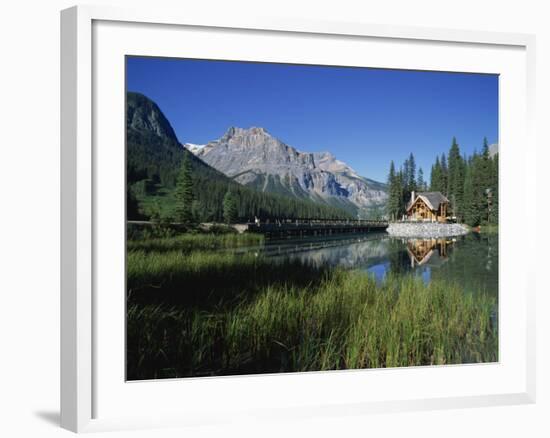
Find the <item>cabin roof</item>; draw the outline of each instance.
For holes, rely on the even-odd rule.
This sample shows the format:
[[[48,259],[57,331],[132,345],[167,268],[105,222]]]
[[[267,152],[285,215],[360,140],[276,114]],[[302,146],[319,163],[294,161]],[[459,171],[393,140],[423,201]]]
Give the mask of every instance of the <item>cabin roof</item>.
[[[427,204],[430,209],[434,210],[438,210],[440,204],[449,202],[447,198],[440,192],[435,191],[433,192],[419,192],[409,206],[408,210],[413,206],[417,199],[420,198]]]

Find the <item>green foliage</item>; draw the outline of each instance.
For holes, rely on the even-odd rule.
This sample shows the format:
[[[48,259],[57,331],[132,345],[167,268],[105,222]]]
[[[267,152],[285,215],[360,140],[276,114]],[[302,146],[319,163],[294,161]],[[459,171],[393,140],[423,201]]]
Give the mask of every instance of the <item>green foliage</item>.
[[[232,224],[236,222],[238,217],[238,213],[237,200],[231,191],[229,191],[224,195],[223,206],[223,214],[225,223]]]
[[[178,177],[175,192],[175,217],[176,221],[185,224],[190,224],[193,220],[193,200],[194,196],[193,189],[192,170],[190,158],[190,152],[186,152],[184,157]]]
[[[401,198],[400,187],[399,188],[399,192],[397,191],[398,185],[397,177],[393,160],[392,160],[390,164],[390,168],[388,177],[387,181],[388,191],[388,200],[386,206],[386,211],[387,215],[390,220],[394,220],[398,217],[399,213],[400,200]]]
[[[424,179],[424,173],[422,168],[420,167],[418,171],[418,176],[416,185],[418,190],[421,191],[425,191],[427,190],[427,186]]]
[[[498,224],[498,153],[492,159],[489,154],[489,149],[487,139],[483,140],[483,150],[481,154],[475,153],[469,158],[461,155],[457,141],[454,137],[449,153],[448,170],[445,164],[445,156],[437,157],[432,168],[430,190],[435,191],[440,191],[448,196],[451,206],[451,212],[458,220],[472,226],[488,223]],[[446,190],[442,189],[446,181]]]
[[[498,357],[498,332],[490,319],[496,300],[479,290],[469,295],[456,285],[435,281],[427,285],[411,276],[389,277],[379,285],[367,273],[327,268],[317,268],[297,262],[275,263],[260,256],[203,251],[182,251],[131,250],[128,255],[127,363],[129,380],[140,379],[251,373],[387,367],[497,361]]]
[[[498,160],[498,152],[492,159],[492,163],[491,173],[492,177],[490,183],[492,189],[489,207],[490,207],[489,216],[489,222],[492,224],[498,224],[499,218],[499,190],[498,177],[499,173],[498,171],[499,167]]]
[[[182,253],[189,253],[193,251],[207,250],[211,251],[228,248],[237,248],[243,246],[259,245],[265,241],[263,235],[251,233],[241,234],[235,234],[235,229],[224,226],[218,226],[216,230],[212,228],[207,232],[192,234],[186,233],[167,238],[148,238],[132,239],[127,241],[127,250],[133,253],[135,251],[142,251],[146,253],[153,252],[163,252],[178,251]]]
[[[498,153],[492,159],[489,154],[488,141],[484,138],[482,155],[475,153],[469,158],[461,155],[457,140],[453,137],[448,157],[444,154],[435,157],[435,161],[431,168],[430,183],[430,191],[438,191],[445,195],[450,201],[450,214],[457,217],[458,221],[474,226],[484,223],[498,224]],[[415,167],[414,157],[411,153],[404,163],[400,171],[396,173],[394,162],[390,162],[390,171],[388,177],[389,197],[386,212],[391,220],[400,218],[404,214],[407,203],[410,199],[412,190],[426,190],[427,186],[424,180],[423,170],[419,168],[417,177],[414,175]],[[411,185],[411,179],[417,178],[415,184]]]
[[[126,212],[128,219],[133,220],[140,220],[145,217],[139,207],[139,204],[136,197],[132,191],[130,186],[127,186],[126,191]]]
[[[408,171],[407,188],[409,192],[411,192],[417,190],[416,183],[416,165],[414,156],[411,151],[409,156]]]
[[[443,153],[441,156],[441,188],[440,192],[446,196],[448,196],[449,192],[449,171],[447,163],[446,155]],[[453,140],[454,142],[454,137]]]
[[[469,225],[474,226],[487,223],[494,224],[498,224],[498,153],[492,159],[489,155],[487,141],[485,140],[482,154],[475,153],[469,161],[468,166],[469,179],[465,183],[464,190],[465,194],[466,206],[465,222]]]
[[[431,172],[430,191],[438,191],[444,194],[445,188],[444,189],[443,170],[441,165],[439,156],[437,156],[434,164],[432,167]]]
[[[447,190],[446,192],[450,202],[450,206],[453,216],[456,216],[460,222],[463,220],[464,216],[463,212],[464,202],[465,167],[456,138],[453,137],[452,145],[449,152],[448,167]]]
[[[387,213],[390,220],[398,220],[404,215],[411,196],[411,192],[417,190],[417,179],[415,159],[412,152],[404,162],[400,170],[396,172],[393,160],[390,165],[390,172],[388,176],[388,196]]]

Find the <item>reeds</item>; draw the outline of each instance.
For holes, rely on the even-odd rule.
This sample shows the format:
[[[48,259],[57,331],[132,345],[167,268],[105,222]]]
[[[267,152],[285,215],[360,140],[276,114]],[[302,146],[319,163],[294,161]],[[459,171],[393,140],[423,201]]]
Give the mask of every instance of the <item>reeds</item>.
[[[174,377],[410,366],[498,361],[497,328],[491,324],[491,314],[496,307],[495,299],[483,292],[465,293],[458,285],[435,281],[426,284],[413,276],[389,277],[380,285],[364,272],[325,268],[319,269],[296,262],[277,264],[260,256],[198,251],[148,251],[141,250],[128,252],[127,364],[129,380]]]

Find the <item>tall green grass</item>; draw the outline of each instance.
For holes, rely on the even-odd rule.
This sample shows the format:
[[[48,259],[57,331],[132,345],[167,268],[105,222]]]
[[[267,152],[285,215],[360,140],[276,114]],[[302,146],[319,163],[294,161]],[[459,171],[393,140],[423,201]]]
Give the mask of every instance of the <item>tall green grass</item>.
[[[241,302],[246,302],[263,292],[267,286],[287,284],[303,287],[319,283],[330,272],[328,268],[316,268],[297,261],[287,261],[276,263],[259,255],[251,253],[237,254],[229,252],[195,251],[186,253],[182,251],[148,252],[141,250],[128,251],[127,264],[127,285],[129,301],[142,304],[159,304],[206,308],[217,308]]]
[[[173,237],[127,240],[127,251],[133,251],[140,250],[148,252],[155,251],[159,252],[172,251],[181,251],[186,252],[203,250],[208,251],[226,248],[233,248],[247,246],[259,245],[263,243],[264,239],[263,235],[251,233],[237,234],[218,234],[199,233],[195,234],[181,234]]]
[[[294,263],[275,264],[261,257],[225,253],[168,251],[162,252],[139,250],[128,253],[127,363],[129,380],[173,377],[403,366],[497,361],[497,328],[491,324],[491,314],[496,305],[495,300],[485,293],[467,294],[458,286],[436,281],[426,285],[419,279],[411,276],[389,278],[380,285],[363,272],[315,268]]]

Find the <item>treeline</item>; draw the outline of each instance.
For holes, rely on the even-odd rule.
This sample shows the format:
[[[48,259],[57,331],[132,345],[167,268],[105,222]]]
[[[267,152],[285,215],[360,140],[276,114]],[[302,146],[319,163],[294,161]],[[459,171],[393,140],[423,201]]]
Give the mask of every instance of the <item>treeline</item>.
[[[263,221],[270,219],[301,219],[305,218],[326,219],[350,219],[351,215],[340,209],[304,200],[300,200],[275,194],[269,194],[248,188],[230,180],[213,180],[198,172],[192,173],[187,159],[184,159],[176,186],[175,213],[175,219],[184,222],[190,217],[196,222],[224,221],[229,223],[254,221],[255,217]],[[186,179],[190,181],[192,196],[181,196],[183,183]],[[181,211],[187,211],[183,215]]]
[[[397,171],[393,159],[390,164],[390,168],[387,182],[388,188],[388,200],[386,206],[386,212],[389,219],[394,220],[400,219],[406,213],[406,207],[410,199],[411,191],[426,191],[428,187],[424,177],[424,173],[421,167],[417,170],[414,156],[411,152],[409,156]]]
[[[389,192],[389,200],[387,206],[387,213],[390,219],[400,219],[405,213],[412,191],[439,191],[449,199],[449,214],[459,222],[474,226],[484,223],[498,224],[498,153],[491,157],[489,151],[489,146],[486,138],[484,139],[481,153],[475,152],[470,156],[462,155],[457,141],[454,137],[448,155],[437,156],[432,166],[429,185],[424,179],[424,175],[421,168],[416,172],[415,156],[411,153],[400,169],[396,171],[395,164],[391,162],[388,178]]]
[[[264,193],[241,185],[216,171],[205,171],[206,165],[189,152],[184,151],[184,159],[180,161],[179,169],[174,176],[175,180],[175,187],[165,187],[161,182],[161,178],[157,178],[157,182],[151,178],[133,183],[131,192],[138,201],[128,199],[128,219],[140,218],[187,223],[194,222],[219,222],[223,221],[231,223],[253,221],[257,218],[263,221],[270,219],[352,219],[351,214],[341,209],[304,200],[296,199],[280,195]],[[135,206],[139,207],[131,211],[130,206]]]

